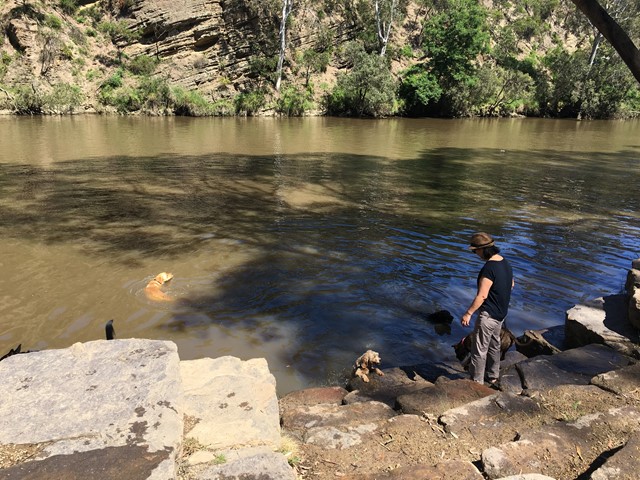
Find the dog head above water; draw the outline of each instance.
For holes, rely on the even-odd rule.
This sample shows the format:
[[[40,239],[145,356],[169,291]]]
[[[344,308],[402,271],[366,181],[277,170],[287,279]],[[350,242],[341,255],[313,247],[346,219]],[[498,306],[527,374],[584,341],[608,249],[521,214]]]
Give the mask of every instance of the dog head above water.
[[[161,285],[169,281],[173,278],[173,274],[168,272],[160,272],[153,280]]]

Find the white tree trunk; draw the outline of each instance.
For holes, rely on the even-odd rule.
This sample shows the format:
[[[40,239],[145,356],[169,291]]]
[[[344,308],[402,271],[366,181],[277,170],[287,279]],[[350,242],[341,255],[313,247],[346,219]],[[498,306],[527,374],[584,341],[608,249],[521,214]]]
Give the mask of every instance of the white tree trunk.
[[[276,91],[280,92],[280,88],[282,77],[282,72],[286,49],[286,23],[289,16],[291,12],[293,4],[293,0],[283,0],[283,5],[281,23],[279,34],[280,38],[280,52],[277,67]]]
[[[398,0],[391,0],[389,19],[388,23],[383,20],[380,5],[380,0],[375,0],[374,4],[376,20],[377,24],[378,36],[381,46],[380,56],[385,56],[388,41],[391,31],[395,14],[395,10],[397,6]]]

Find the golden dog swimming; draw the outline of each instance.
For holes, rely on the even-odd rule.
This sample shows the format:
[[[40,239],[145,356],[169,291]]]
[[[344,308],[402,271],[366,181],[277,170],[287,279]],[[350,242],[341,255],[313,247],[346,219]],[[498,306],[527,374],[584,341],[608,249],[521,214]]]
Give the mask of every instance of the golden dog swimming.
[[[166,272],[161,272],[148,283],[145,288],[145,293],[148,299],[156,301],[172,301],[173,297],[170,296],[164,292],[161,288],[165,283],[169,281],[173,278],[173,274]]]
[[[368,373],[373,372],[382,377],[384,374],[377,366],[381,361],[379,353],[372,350],[368,350],[357,359],[353,369],[353,375],[359,377],[365,382],[369,382]]]

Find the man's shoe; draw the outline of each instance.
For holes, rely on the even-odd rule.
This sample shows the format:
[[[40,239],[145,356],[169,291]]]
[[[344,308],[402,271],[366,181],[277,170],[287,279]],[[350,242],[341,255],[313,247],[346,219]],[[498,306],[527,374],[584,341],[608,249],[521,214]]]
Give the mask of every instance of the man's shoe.
[[[488,387],[498,391],[501,391],[501,386],[499,381],[497,380],[493,380],[495,381],[489,381],[485,382],[485,386],[489,386]]]

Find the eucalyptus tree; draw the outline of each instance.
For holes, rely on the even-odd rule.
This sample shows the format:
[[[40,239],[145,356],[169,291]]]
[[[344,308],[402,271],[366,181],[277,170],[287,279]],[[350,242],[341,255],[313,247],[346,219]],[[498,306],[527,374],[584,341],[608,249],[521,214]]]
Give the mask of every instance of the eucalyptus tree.
[[[478,57],[488,51],[489,39],[486,9],[476,0],[440,0],[437,4],[431,16],[424,22],[422,48],[426,60],[411,67],[403,76],[400,94],[406,103],[408,113],[414,115],[433,114],[454,116],[469,113],[458,111],[457,105],[464,105],[460,96],[466,94],[477,80],[476,65]]]
[[[628,34],[617,21],[613,19],[610,15],[600,4],[597,0],[571,0],[585,15],[610,43],[618,53],[638,82],[640,82],[640,52]]]
[[[380,57],[385,55],[394,20],[397,14],[398,4],[398,0],[374,0],[375,15],[378,39],[380,44]]]
[[[286,50],[286,27],[287,21],[291,13],[293,6],[293,0],[282,0],[282,10],[280,27],[279,32],[280,48],[276,72],[276,83],[275,88],[279,93],[282,77],[282,72]]]

